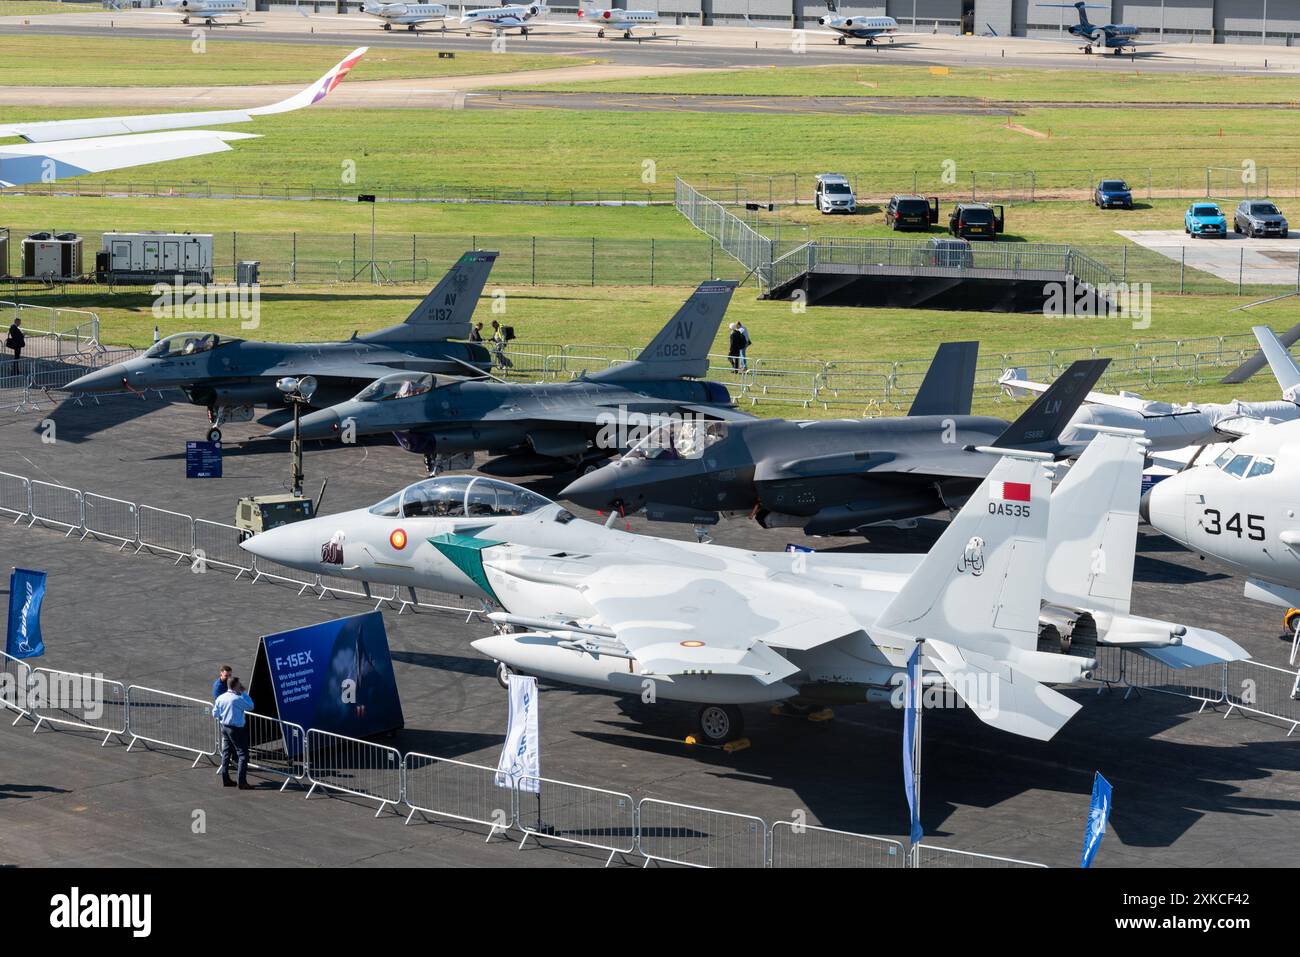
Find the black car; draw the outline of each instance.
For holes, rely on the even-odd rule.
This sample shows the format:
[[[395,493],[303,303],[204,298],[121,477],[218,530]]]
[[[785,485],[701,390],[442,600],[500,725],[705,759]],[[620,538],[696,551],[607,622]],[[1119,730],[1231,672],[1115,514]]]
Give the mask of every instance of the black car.
[[[1234,232],[1238,234],[1243,233],[1249,237],[1264,236],[1277,236],[1283,238],[1288,237],[1289,227],[1288,222],[1275,205],[1271,202],[1258,200],[1247,200],[1240,203],[1234,213]]]
[[[938,222],[939,202],[937,197],[924,198],[918,195],[896,195],[891,197],[885,211],[885,222],[893,230],[926,230],[929,226]]]
[[[1133,209],[1132,191],[1124,180],[1102,180],[1094,190],[1093,202],[1099,208],[1116,208]]]
[[[995,239],[997,234],[1002,233],[1004,228],[1004,211],[1001,205],[995,206],[979,203],[960,203],[955,206],[949,216],[948,227],[949,234],[955,237],[969,239]]]

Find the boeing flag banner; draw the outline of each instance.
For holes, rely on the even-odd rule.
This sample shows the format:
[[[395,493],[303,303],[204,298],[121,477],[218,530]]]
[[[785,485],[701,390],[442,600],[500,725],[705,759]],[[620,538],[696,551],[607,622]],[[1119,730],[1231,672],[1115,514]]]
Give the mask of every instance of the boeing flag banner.
[[[259,714],[268,714],[274,702],[273,716],[304,727],[355,737],[366,737],[402,728],[404,722],[381,612],[370,612],[263,637],[249,690]]]
[[[29,658],[43,655],[44,649],[40,619],[40,613],[46,589],[46,572],[15,568],[11,574],[6,649],[7,654],[15,658]]]
[[[1090,866],[1099,848],[1106,829],[1112,804],[1112,787],[1100,773],[1095,772],[1089,815],[1085,830],[1080,867],[1086,868]]]
[[[905,686],[906,692],[904,708],[903,763],[905,782],[905,790],[911,817],[910,839],[912,844],[918,844],[924,836],[920,821],[914,762],[919,710],[921,706],[921,679],[920,644],[918,643],[909,659]]]
[[[498,787],[511,787],[517,782],[521,791],[540,793],[539,725],[536,678],[511,674],[509,678],[509,709],[507,734],[499,761],[495,782]]]

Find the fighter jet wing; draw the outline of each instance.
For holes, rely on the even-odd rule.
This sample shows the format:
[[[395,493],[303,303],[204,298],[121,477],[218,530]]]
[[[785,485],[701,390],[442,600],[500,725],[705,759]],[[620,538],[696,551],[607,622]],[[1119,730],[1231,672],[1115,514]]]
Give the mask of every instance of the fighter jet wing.
[[[577,587],[605,623],[648,673],[748,675],[767,685],[783,679],[800,670],[773,648],[807,649],[862,630],[857,620],[804,584],[783,581],[783,574],[768,575],[758,583],[722,570],[708,572],[690,564],[631,563],[611,555],[608,562],[594,563],[599,566]]]
[[[768,482],[831,477],[851,478],[855,475],[872,476],[894,473],[914,475],[919,474],[958,478],[966,477],[983,479],[993,464],[988,457],[975,452],[964,453],[958,449],[923,455],[864,449],[774,462],[768,461],[757,463],[754,479],[758,482]]]
[[[357,49],[313,84],[292,97],[266,106],[242,110],[210,111],[0,124],[0,137],[20,137],[27,143],[0,147],[0,187],[54,181],[81,175],[204,155],[229,150],[227,143],[255,135],[197,128],[247,122],[257,116],[271,115],[300,109],[320,101],[338,85],[366,51],[365,47]]]

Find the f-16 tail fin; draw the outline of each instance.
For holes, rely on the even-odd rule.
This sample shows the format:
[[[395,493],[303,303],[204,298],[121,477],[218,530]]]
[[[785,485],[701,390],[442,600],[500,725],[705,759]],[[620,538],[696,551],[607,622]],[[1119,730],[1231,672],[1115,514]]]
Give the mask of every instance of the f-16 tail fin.
[[[387,343],[440,341],[467,338],[470,332],[471,320],[498,253],[485,251],[466,252],[402,323],[359,337],[362,341]]]
[[[1047,538],[1053,543],[1046,565],[1043,598],[1047,602],[1073,608],[1107,611],[1124,616],[1129,613],[1135,556],[1139,498],[1145,445],[1137,431],[1107,429],[1096,434],[1053,493]]]
[[[1109,358],[1077,360],[1041,394],[993,443],[995,447],[1051,452],[1060,450],[1059,436],[1109,364]]]
[[[1263,368],[1267,361],[1266,353],[1261,349],[1219,381],[1223,384],[1239,384],[1248,380]],[[1300,337],[1300,323],[1290,328],[1280,336],[1276,337],[1284,349],[1289,349]]]
[[[979,342],[952,342],[941,343],[908,412],[908,416],[931,415],[970,415],[971,409]]]
[[[712,280],[701,284],[651,342],[634,361],[609,367],[594,374],[589,378],[606,381],[625,381],[701,377],[708,373],[709,353],[738,283],[730,280]]]

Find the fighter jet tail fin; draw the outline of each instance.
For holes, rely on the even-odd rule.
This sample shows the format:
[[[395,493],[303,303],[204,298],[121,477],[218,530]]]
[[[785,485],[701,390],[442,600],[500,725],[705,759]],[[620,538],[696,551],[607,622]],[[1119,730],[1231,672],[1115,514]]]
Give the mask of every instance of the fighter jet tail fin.
[[[1266,360],[1280,387],[1284,398],[1295,401],[1300,391],[1300,369],[1290,354],[1287,343],[1266,326],[1258,326],[1251,328],[1260,345],[1262,354]]]
[[[954,645],[1011,646],[1030,651],[1036,648],[1050,506],[1051,482],[1044,467],[1047,455],[1010,452],[1003,455],[879,617],[877,627],[921,639],[943,638]]]
[[[1011,448],[1053,452],[1059,449],[1059,436],[1109,364],[1109,358],[1077,360],[1041,394],[992,444],[999,448]]]
[[[1129,614],[1135,555],[1138,513],[1145,442],[1138,431],[1106,428],[1096,434],[1053,493],[1047,538],[1053,543],[1045,571],[1043,601],[1067,607],[1109,611],[1120,616]]]
[[[1256,352],[1244,362],[1219,381],[1223,384],[1239,384],[1248,380],[1263,368],[1267,361],[1265,353],[1261,350]],[[1276,337],[1284,349],[1289,349],[1300,337],[1300,323],[1290,328],[1280,336]]]
[[[908,412],[908,416],[931,415],[970,415],[971,409],[979,342],[948,342],[940,345]]]
[[[698,377],[706,376],[709,365],[709,353],[738,283],[731,280],[712,280],[701,284],[651,342],[634,361],[609,367],[594,374],[589,378],[607,381],[629,381]]]
[[[498,253],[486,251],[467,251],[402,323],[359,337],[362,341],[383,343],[440,341],[467,338],[470,334],[471,320]]]

